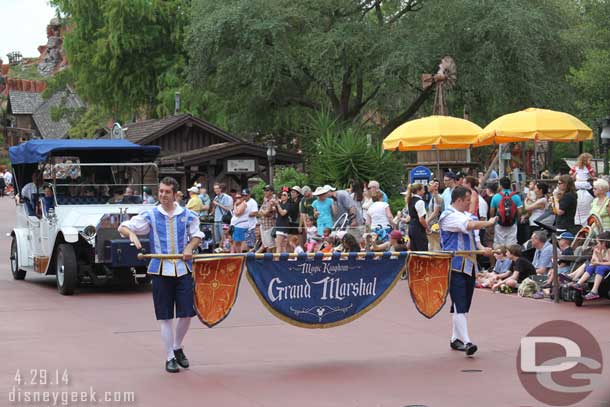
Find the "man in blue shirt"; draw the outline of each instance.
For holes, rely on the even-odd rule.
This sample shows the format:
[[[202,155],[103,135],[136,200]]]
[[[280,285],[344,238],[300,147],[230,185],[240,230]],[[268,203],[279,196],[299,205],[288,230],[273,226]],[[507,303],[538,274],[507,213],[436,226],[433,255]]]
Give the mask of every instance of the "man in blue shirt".
[[[445,187],[441,195],[443,201],[444,209],[450,208],[452,201],[452,197],[451,199],[452,192],[455,187],[457,183],[457,177],[455,173],[449,171],[444,174],[443,183]]]
[[[517,222],[523,210],[523,204],[519,194],[515,194],[511,197],[517,209],[514,219],[513,224],[509,226],[503,226],[497,223],[494,228],[494,247],[502,245],[509,246],[513,244],[517,244]],[[513,192],[511,189],[511,180],[507,177],[502,177],[500,181],[501,190],[493,196],[490,206],[490,215],[491,217],[499,215],[499,207],[503,197],[509,195]]]
[[[533,232],[531,239],[532,247],[536,248],[532,263],[536,270],[536,274],[547,276],[547,281],[543,288],[550,288],[553,276],[552,251],[553,253],[552,245],[548,240],[547,233],[543,230]]]
[[[207,188],[203,187],[204,186],[199,185],[200,191],[199,198],[201,199],[203,206],[203,208],[199,215],[200,217],[204,217],[208,215],[209,210],[211,202],[211,201],[210,197],[207,192]]]
[[[225,183],[215,183],[213,187],[215,197],[212,203],[214,210],[214,235],[215,243],[219,245],[222,241],[223,233],[223,226],[222,217],[233,209],[233,200],[230,195],[225,193],[226,187]]]

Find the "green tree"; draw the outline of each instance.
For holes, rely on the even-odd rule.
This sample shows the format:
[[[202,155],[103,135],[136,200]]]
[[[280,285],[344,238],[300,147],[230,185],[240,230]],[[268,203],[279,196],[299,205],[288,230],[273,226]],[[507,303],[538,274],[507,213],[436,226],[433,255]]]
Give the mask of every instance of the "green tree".
[[[72,80],[80,96],[86,101],[94,104],[111,113],[116,118],[131,119],[137,114],[149,117],[155,114],[159,102],[157,98],[165,86],[163,74],[175,68],[175,64],[185,64],[184,32],[189,16],[190,0],[51,0],[59,13],[65,17],[69,29],[65,32],[64,46],[72,73]]]
[[[286,0],[229,0],[221,2],[202,1],[193,4],[192,19],[189,31],[191,43],[190,75],[194,84],[215,93],[232,126],[239,129],[283,132],[302,131],[306,113],[328,109],[334,118],[343,121],[360,120],[365,113],[378,112],[382,120],[377,122],[377,132],[384,135],[415,115],[421,105],[423,114],[431,113],[431,91],[422,90],[419,82],[421,73],[435,73],[438,62],[445,55],[451,55],[457,61],[458,75],[457,86],[449,94],[450,111],[459,116],[465,106],[482,125],[501,114],[531,106],[537,106],[569,110],[570,86],[565,79],[570,65],[578,60],[579,52],[569,31],[580,19],[576,3],[559,0],[530,1],[490,0],[418,1],[350,0],[294,2]]]
[[[413,50],[415,33],[409,31],[408,24],[397,24],[422,6],[420,1],[379,0],[371,1],[337,0],[314,0],[303,2],[284,0],[228,0],[223,2],[203,1],[194,3],[189,33],[191,62],[190,69],[193,84],[217,95],[232,124],[239,129],[259,129],[263,131],[296,130],[303,124],[305,113],[329,108],[337,119],[347,121],[356,118],[363,110],[376,108],[374,102],[384,91],[397,86],[400,77],[421,72],[422,62],[430,66],[429,61],[421,61]]]
[[[572,101],[573,89],[565,79],[571,65],[579,60],[579,50],[571,29],[581,21],[575,2],[559,0],[514,1],[508,0],[454,0],[450,2],[427,2],[410,24],[410,29],[419,33],[418,40],[422,42],[422,57],[429,60],[435,55],[451,55],[457,63],[457,80],[455,88],[448,92],[449,111],[459,117],[465,107],[471,114],[471,119],[483,126],[500,115],[530,107],[541,107],[574,112]],[[429,103],[425,112],[431,112]]]
[[[569,80],[576,88],[578,93],[577,106],[580,112],[591,125],[595,125],[597,121],[610,115],[610,71],[608,67],[610,63],[610,30],[607,25],[610,20],[610,1],[604,0],[582,0],[580,4],[584,22],[577,29],[574,35],[580,42],[583,48],[583,57],[581,63],[571,69]]]
[[[274,180],[273,185],[277,188],[285,186],[290,188],[294,186],[302,186],[308,184],[308,178],[307,174],[298,171],[292,167],[287,167],[277,170],[274,174]]]

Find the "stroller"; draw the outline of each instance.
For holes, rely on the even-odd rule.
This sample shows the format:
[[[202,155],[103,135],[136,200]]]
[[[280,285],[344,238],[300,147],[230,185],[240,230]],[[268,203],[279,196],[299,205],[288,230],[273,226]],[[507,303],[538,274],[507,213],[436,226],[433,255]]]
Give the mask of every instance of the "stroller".
[[[573,271],[588,261],[592,256],[595,239],[598,235],[604,231],[601,220],[595,215],[590,215],[587,219],[587,224],[580,229],[576,235],[572,243],[572,248],[574,252],[575,259],[570,270]],[[583,292],[564,284],[560,286],[560,298],[565,301],[574,302],[577,307],[583,306]],[[604,280],[600,287],[599,292],[600,296],[610,299],[610,283],[609,274]],[[586,291],[592,286],[594,276],[591,276],[586,285]]]

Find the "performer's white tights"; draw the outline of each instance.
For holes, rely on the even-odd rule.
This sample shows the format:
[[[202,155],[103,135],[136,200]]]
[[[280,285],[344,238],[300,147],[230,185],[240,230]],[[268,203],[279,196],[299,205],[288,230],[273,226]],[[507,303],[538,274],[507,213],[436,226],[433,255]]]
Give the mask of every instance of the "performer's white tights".
[[[167,355],[167,359],[168,361],[174,358],[173,347],[174,340],[173,323],[173,319],[168,320],[160,320],[161,330],[161,334]]]
[[[466,314],[462,313],[457,313],[454,309],[453,318],[453,324],[452,341],[456,339],[460,339],[465,344],[471,342],[470,338],[469,338]]]
[[[190,325],[191,320],[190,316],[186,318],[178,318],[176,326],[176,333],[173,345],[173,350],[176,350],[182,348],[182,343]]]

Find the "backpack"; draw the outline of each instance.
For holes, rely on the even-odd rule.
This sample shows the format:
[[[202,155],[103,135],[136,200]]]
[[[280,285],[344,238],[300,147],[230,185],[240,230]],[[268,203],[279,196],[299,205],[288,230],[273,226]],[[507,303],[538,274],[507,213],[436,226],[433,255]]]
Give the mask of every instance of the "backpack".
[[[511,192],[513,193],[503,195],[500,202],[498,206],[499,225],[504,226],[512,226],[515,222],[517,214],[517,207],[512,197],[517,192]]]
[[[533,297],[533,294],[539,291],[540,289],[539,284],[535,281],[529,278],[526,278],[519,286],[518,291],[518,295],[522,297]]]

